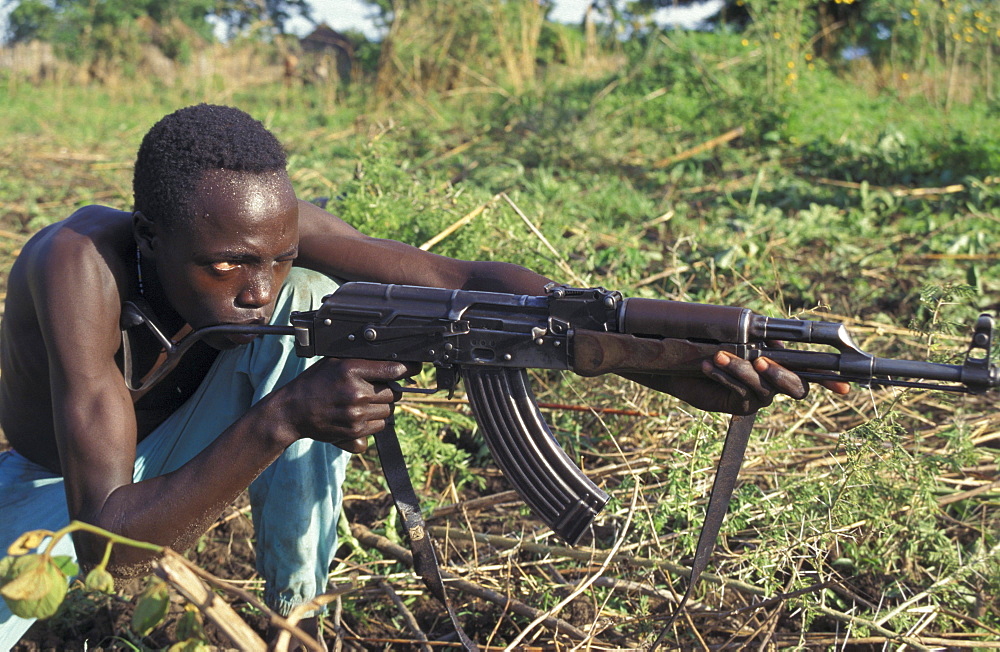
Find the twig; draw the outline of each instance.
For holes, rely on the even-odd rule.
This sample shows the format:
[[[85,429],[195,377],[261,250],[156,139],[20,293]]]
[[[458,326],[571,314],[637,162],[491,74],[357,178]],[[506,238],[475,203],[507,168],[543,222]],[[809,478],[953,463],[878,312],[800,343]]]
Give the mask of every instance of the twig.
[[[829,633],[794,633],[794,634],[778,634],[775,642],[784,644],[795,645],[804,644],[811,649],[828,646],[834,646],[840,648],[851,645],[867,646],[880,645],[897,641],[896,637],[876,636],[853,637]],[[938,637],[920,637],[920,641],[929,645],[942,646],[948,649],[970,648],[975,649],[1000,649],[1000,643],[995,643],[947,638],[940,638],[943,634]]]
[[[310,641],[315,642],[308,634],[289,621],[272,610],[253,594],[240,588],[225,580],[219,578],[187,560],[171,550],[178,562],[182,564],[193,573],[212,586],[232,594],[259,610],[269,618],[270,623],[290,633],[308,646]],[[322,648],[317,644],[311,649],[322,652]]]
[[[579,561],[603,563],[607,561],[646,568],[662,569],[688,579],[692,570],[684,565],[664,560],[655,560],[637,557],[630,554],[619,554],[615,555],[560,546],[552,546],[533,542],[521,541],[499,536],[480,533],[468,533],[436,526],[430,526],[427,531],[434,536],[443,536],[446,532],[452,540],[464,540],[487,544],[502,549],[518,548],[528,552],[565,557]],[[766,591],[754,585],[709,573],[702,573],[702,579],[714,584],[720,584],[730,589],[757,596],[767,596]]]
[[[508,203],[518,216],[522,219],[532,232],[549,250],[555,257],[556,264],[581,287],[588,285],[569,266],[563,259],[561,255],[551,244],[541,232],[511,199],[506,193],[500,193],[500,196]]]
[[[187,600],[195,606],[220,628],[239,650],[266,652],[267,645],[244,620],[240,618],[228,603],[209,589],[190,568],[189,564],[179,555],[168,549],[155,564],[156,574],[165,580],[172,586]]]
[[[518,494],[515,490],[508,490],[491,495],[484,496],[436,508],[427,517],[428,520],[445,516],[463,511],[476,511],[497,506],[504,503],[509,503],[518,502],[521,500]]]
[[[484,135],[481,134],[455,146],[438,155],[429,158],[419,163],[418,167],[422,168],[463,152],[472,147],[484,139]]]
[[[856,182],[851,182],[821,177],[806,177],[815,183],[848,189],[858,190],[865,186],[872,190],[888,192],[895,197],[908,198],[912,197],[916,198],[963,192],[968,188],[963,184],[953,184],[941,187],[909,188],[897,186],[893,187],[884,187]],[[1000,179],[993,177],[988,177],[982,181],[985,185],[996,184]]]
[[[740,126],[721,135],[704,142],[694,147],[674,155],[659,160],[651,164],[652,169],[658,169],[667,167],[673,164],[693,157],[701,153],[715,148],[739,137],[745,133],[745,126]]]
[[[541,614],[518,634],[510,643],[511,648],[518,646],[532,630],[548,619],[559,613],[562,609],[590,587],[606,570],[610,563],[610,559],[615,556],[624,542],[625,538],[631,527],[632,520],[640,491],[640,483],[634,484],[631,506],[621,532],[601,566],[591,577],[579,583],[565,598],[548,610],[545,614]]]
[[[891,641],[908,644],[918,650],[929,652],[930,648],[911,638],[891,631],[870,620],[840,612],[822,605],[818,605],[814,608],[819,612],[829,617],[849,625],[860,624],[885,637]]]
[[[406,606],[400,597],[388,582],[383,579],[378,579],[377,584],[390,599],[396,607],[410,631],[414,634],[421,643],[421,648],[424,652],[428,652],[432,649],[428,644],[428,639],[413,614]]]
[[[427,251],[445,239],[453,233],[470,222],[498,199],[500,195],[496,195],[485,203],[479,206],[424,243],[418,247],[422,250]]]
[[[458,577],[452,573],[442,571],[442,577],[447,580],[450,587],[490,602],[523,616],[535,618],[542,612],[521,602],[472,582]],[[412,553],[404,548],[373,532],[361,524],[351,524],[351,532],[359,543],[375,549],[399,561],[412,567]],[[548,618],[542,624],[556,632],[564,634],[578,640],[586,639],[588,635],[574,626],[558,618]],[[435,528],[428,528],[429,532]]]
[[[982,493],[986,493],[994,489],[1000,488],[1000,479],[990,483],[982,485],[973,489],[936,499],[939,506],[943,506],[976,496]]]
[[[634,284],[636,288],[648,285],[664,278],[690,270],[690,266],[686,265],[679,265],[681,266],[670,267],[642,279]]]

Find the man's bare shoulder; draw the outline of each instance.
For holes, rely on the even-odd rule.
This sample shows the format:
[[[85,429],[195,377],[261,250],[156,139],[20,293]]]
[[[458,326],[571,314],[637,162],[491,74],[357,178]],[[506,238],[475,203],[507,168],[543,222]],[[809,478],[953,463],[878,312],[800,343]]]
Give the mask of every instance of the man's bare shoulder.
[[[131,214],[105,206],[91,205],[80,208],[65,219],[47,226],[32,236],[24,248],[23,253],[37,255],[47,255],[51,247],[58,247],[62,253],[68,253],[66,247],[80,247],[85,248],[89,245],[102,249],[110,245],[120,244],[122,238],[130,236]]]
[[[126,266],[126,260],[131,250],[131,217],[129,213],[103,206],[94,205],[81,208],[67,218],[46,227],[34,235],[25,245],[15,265],[28,272],[23,278],[30,283],[50,283],[54,281],[61,287],[81,286],[86,283],[117,281]]]

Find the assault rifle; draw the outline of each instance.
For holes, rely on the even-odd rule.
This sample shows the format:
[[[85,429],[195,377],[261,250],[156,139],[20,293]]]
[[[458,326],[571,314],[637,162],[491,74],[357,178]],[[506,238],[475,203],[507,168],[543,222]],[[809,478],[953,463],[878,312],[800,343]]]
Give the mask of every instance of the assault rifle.
[[[214,326],[203,328],[174,344],[133,303],[123,310],[123,340],[127,328],[143,323],[154,330],[167,352],[167,362],[141,385],[150,385],[166,374],[194,341],[215,332],[294,335],[297,355],[429,363],[436,367],[436,388],[403,390],[452,392],[463,379],[471,408],[497,465],[534,513],[569,544],[576,543],[610,498],[575,465],[555,440],[537,406],[529,384],[527,369],[569,370],[583,376],[617,373],[701,376],[700,363],[722,349],[750,361],[763,355],[810,381],[840,380],[867,386],[898,386],[976,394],[1000,387],[1000,368],[991,362],[994,321],[988,314],[979,316],[963,363],[950,364],[876,357],[861,350],[842,323],[764,317],[745,308],[628,297],[602,288],[581,289],[551,284],[545,297],[360,282],[349,282],[325,298],[320,309],[292,314],[290,326]],[[726,510],[753,421],[752,417],[733,418],[692,570],[688,593],[707,561]],[[426,539],[414,494],[399,505],[413,543]],[[385,471],[397,502],[413,488],[400,487],[399,469]],[[385,445],[381,435],[376,438],[381,456],[401,458],[395,438]],[[826,346],[824,351],[785,348],[774,341]],[[418,566],[436,564],[433,558],[421,562],[415,548],[415,563],[428,585],[433,583]],[[128,355],[126,350],[126,382],[136,390]],[[447,605],[442,589],[431,588]]]

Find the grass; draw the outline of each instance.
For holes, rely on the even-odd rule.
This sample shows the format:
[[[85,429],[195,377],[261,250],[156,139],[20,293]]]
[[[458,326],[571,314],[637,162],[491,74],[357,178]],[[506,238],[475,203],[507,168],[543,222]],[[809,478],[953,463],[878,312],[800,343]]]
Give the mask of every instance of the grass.
[[[714,48],[678,37],[633,55],[621,68],[590,76],[546,71],[550,82],[522,93],[430,94],[373,108],[363,93],[343,94],[334,106],[320,89],[210,84],[199,90],[158,88],[139,81],[115,89],[61,84],[35,85],[8,79],[0,116],[2,256],[9,262],[30,233],[90,202],[129,207],[130,162],[141,135],[160,115],[195,101],[233,102],[265,121],[288,146],[291,176],[301,197],[332,197],[330,208],[366,232],[421,245],[470,214],[472,220],[435,244],[432,251],[458,257],[516,261],[556,278],[612,287],[631,295],[743,305],[765,313],[847,321],[867,351],[916,358],[960,355],[976,314],[1000,309],[1000,206],[991,172],[999,150],[988,101],[953,106],[947,115],[920,99],[876,92],[820,68],[780,94],[764,92],[754,75],[760,63],[734,40]],[[824,648],[848,644],[970,647],[1000,638],[997,468],[1000,433],[994,398],[858,389],[843,399],[816,389],[802,402],[779,401],[761,416],[711,570],[718,575],[699,588],[692,614],[674,632],[679,645]],[[558,616],[588,631],[597,650],[650,643],[683,581],[664,564],[686,559],[693,551],[726,422],[621,380],[535,374],[538,400],[594,410],[546,409],[555,434],[613,497],[585,550],[598,556],[618,542],[625,554]],[[454,533],[439,540],[448,569],[538,608],[551,607],[598,567],[570,556],[515,500],[481,511],[431,510],[429,521]],[[465,404],[406,400],[400,427],[428,508],[448,506],[507,488],[481,447]],[[398,634],[402,621],[376,581],[387,576],[428,631],[442,632],[438,610],[400,566],[357,544],[332,578],[360,586],[344,600],[343,622],[361,641]],[[370,455],[356,460],[346,506],[352,520],[398,538],[380,495],[382,485]],[[529,621],[478,601],[463,617],[480,641],[500,646],[521,634]],[[741,125],[744,136],[701,152],[696,147]],[[472,532],[497,534],[511,546],[468,542]],[[538,628],[526,640],[547,645],[563,638]],[[706,83],[689,65],[711,70],[738,58]],[[650,416],[605,415],[600,409],[625,407]]]

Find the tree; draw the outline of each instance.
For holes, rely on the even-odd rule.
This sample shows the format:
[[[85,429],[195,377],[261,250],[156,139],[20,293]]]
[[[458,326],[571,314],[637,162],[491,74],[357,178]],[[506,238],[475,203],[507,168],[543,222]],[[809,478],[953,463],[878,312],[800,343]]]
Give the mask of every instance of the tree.
[[[315,23],[308,0],[215,0],[213,15],[224,24],[230,37],[263,24],[268,24],[279,34],[286,34],[286,24],[290,19],[300,16],[311,22]]]
[[[207,40],[212,40],[214,29],[212,19],[219,21],[234,35],[263,23],[273,26],[273,30],[283,34],[287,21],[298,15],[311,20],[311,10],[307,0],[172,0],[166,3],[159,0],[5,0],[5,6],[13,6],[8,22],[7,41],[13,43],[36,39],[54,43],[64,54],[79,60],[92,50],[115,50],[114,39],[135,37],[141,39],[141,35],[136,35],[135,22],[145,16],[161,27],[177,20]]]

